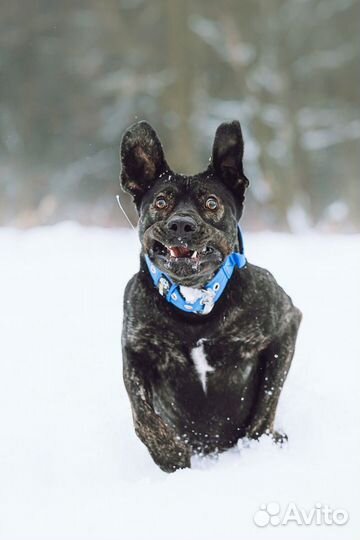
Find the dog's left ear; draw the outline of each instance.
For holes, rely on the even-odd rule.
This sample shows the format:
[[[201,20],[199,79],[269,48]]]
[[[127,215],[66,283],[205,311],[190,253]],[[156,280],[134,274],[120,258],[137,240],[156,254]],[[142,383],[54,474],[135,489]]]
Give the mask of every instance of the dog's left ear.
[[[131,126],[125,133],[122,140],[120,150],[120,157],[122,166],[120,178],[121,187],[132,195],[134,202],[138,206],[145,192],[150,189],[155,181],[161,173],[166,171],[168,168],[160,141],[156,133],[150,125],[146,121],[141,121]]]
[[[237,120],[229,123],[222,123],[217,129],[213,146],[212,161],[212,165],[217,175],[242,203],[244,197],[244,193],[249,184],[249,181],[244,174],[243,169],[243,161],[244,145],[240,123]]]

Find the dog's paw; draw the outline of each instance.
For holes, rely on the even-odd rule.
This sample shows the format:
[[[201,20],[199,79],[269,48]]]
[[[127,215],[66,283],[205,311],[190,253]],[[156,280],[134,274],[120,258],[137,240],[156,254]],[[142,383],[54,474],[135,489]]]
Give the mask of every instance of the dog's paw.
[[[280,446],[284,446],[288,441],[288,437],[287,434],[283,433],[284,432],[273,431],[270,435],[273,440],[274,443]]]
[[[190,460],[192,454],[191,447],[180,441],[170,441],[165,445],[161,445],[152,456],[157,465],[165,472],[169,473],[174,472],[179,469],[190,468],[191,464]]]
[[[269,428],[264,426],[257,424],[246,429],[245,440],[258,440],[264,435],[269,436],[276,445],[282,446],[286,444],[288,440],[288,438],[286,434]]]

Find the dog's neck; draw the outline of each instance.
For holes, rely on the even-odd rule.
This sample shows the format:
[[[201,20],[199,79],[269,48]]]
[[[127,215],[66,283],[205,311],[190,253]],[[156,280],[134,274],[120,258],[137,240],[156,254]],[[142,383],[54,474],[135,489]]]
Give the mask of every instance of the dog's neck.
[[[240,252],[232,252],[226,259],[222,265],[209,282],[201,288],[185,287],[174,282],[168,275],[157,268],[146,254],[145,261],[155,287],[157,288],[160,295],[177,308],[188,313],[203,315],[210,313],[216,303],[222,295],[233,274],[235,267],[242,268],[246,266],[246,260],[244,252],[244,246],[241,232],[239,227],[238,232],[239,238]]]

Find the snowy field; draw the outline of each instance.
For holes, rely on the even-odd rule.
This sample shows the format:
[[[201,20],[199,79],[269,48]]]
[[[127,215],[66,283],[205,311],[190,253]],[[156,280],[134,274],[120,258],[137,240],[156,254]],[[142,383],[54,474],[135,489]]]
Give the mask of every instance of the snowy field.
[[[135,233],[82,228],[71,223],[25,232],[0,229],[0,540],[183,540],[322,539],[353,540],[360,537],[359,499],[360,495],[360,336],[360,236],[245,234],[247,255],[251,262],[268,267],[304,313],[295,359],[278,410],[277,424],[289,433],[289,445],[283,450],[273,447],[268,439],[225,453],[218,460],[194,461],[194,468],[167,475],[157,468],[134,433],[128,400],[122,383],[120,342],[123,290],[128,279],[137,269],[139,244]],[[279,502],[281,515],[290,502],[309,512],[316,503],[348,511],[350,518],[345,525],[298,525],[294,523],[257,527],[252,519],[261,504]]]

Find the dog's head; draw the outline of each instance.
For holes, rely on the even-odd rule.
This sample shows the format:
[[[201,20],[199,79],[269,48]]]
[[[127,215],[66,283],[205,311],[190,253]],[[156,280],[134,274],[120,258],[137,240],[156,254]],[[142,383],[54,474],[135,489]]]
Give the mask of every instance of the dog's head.
[[[121,147],[121,156],[122,168],[120,180],[123,189],[131,194],[135,203],[140,217],[139,230],[143,250],[160,270],[168,274],[176,283],[193,287],[199,287],[209,280],[230,253],[238,248],[237,223],[242,214],[245,190],[249,183],[243,172],[243,155],[244,145],[239,121],[221,124],[216,131],[211,162],[204,172],[191,176],[174,173],[166,162],[161,144],[155,132],[147,122],[139,122],[130,127],[123,136]]]

